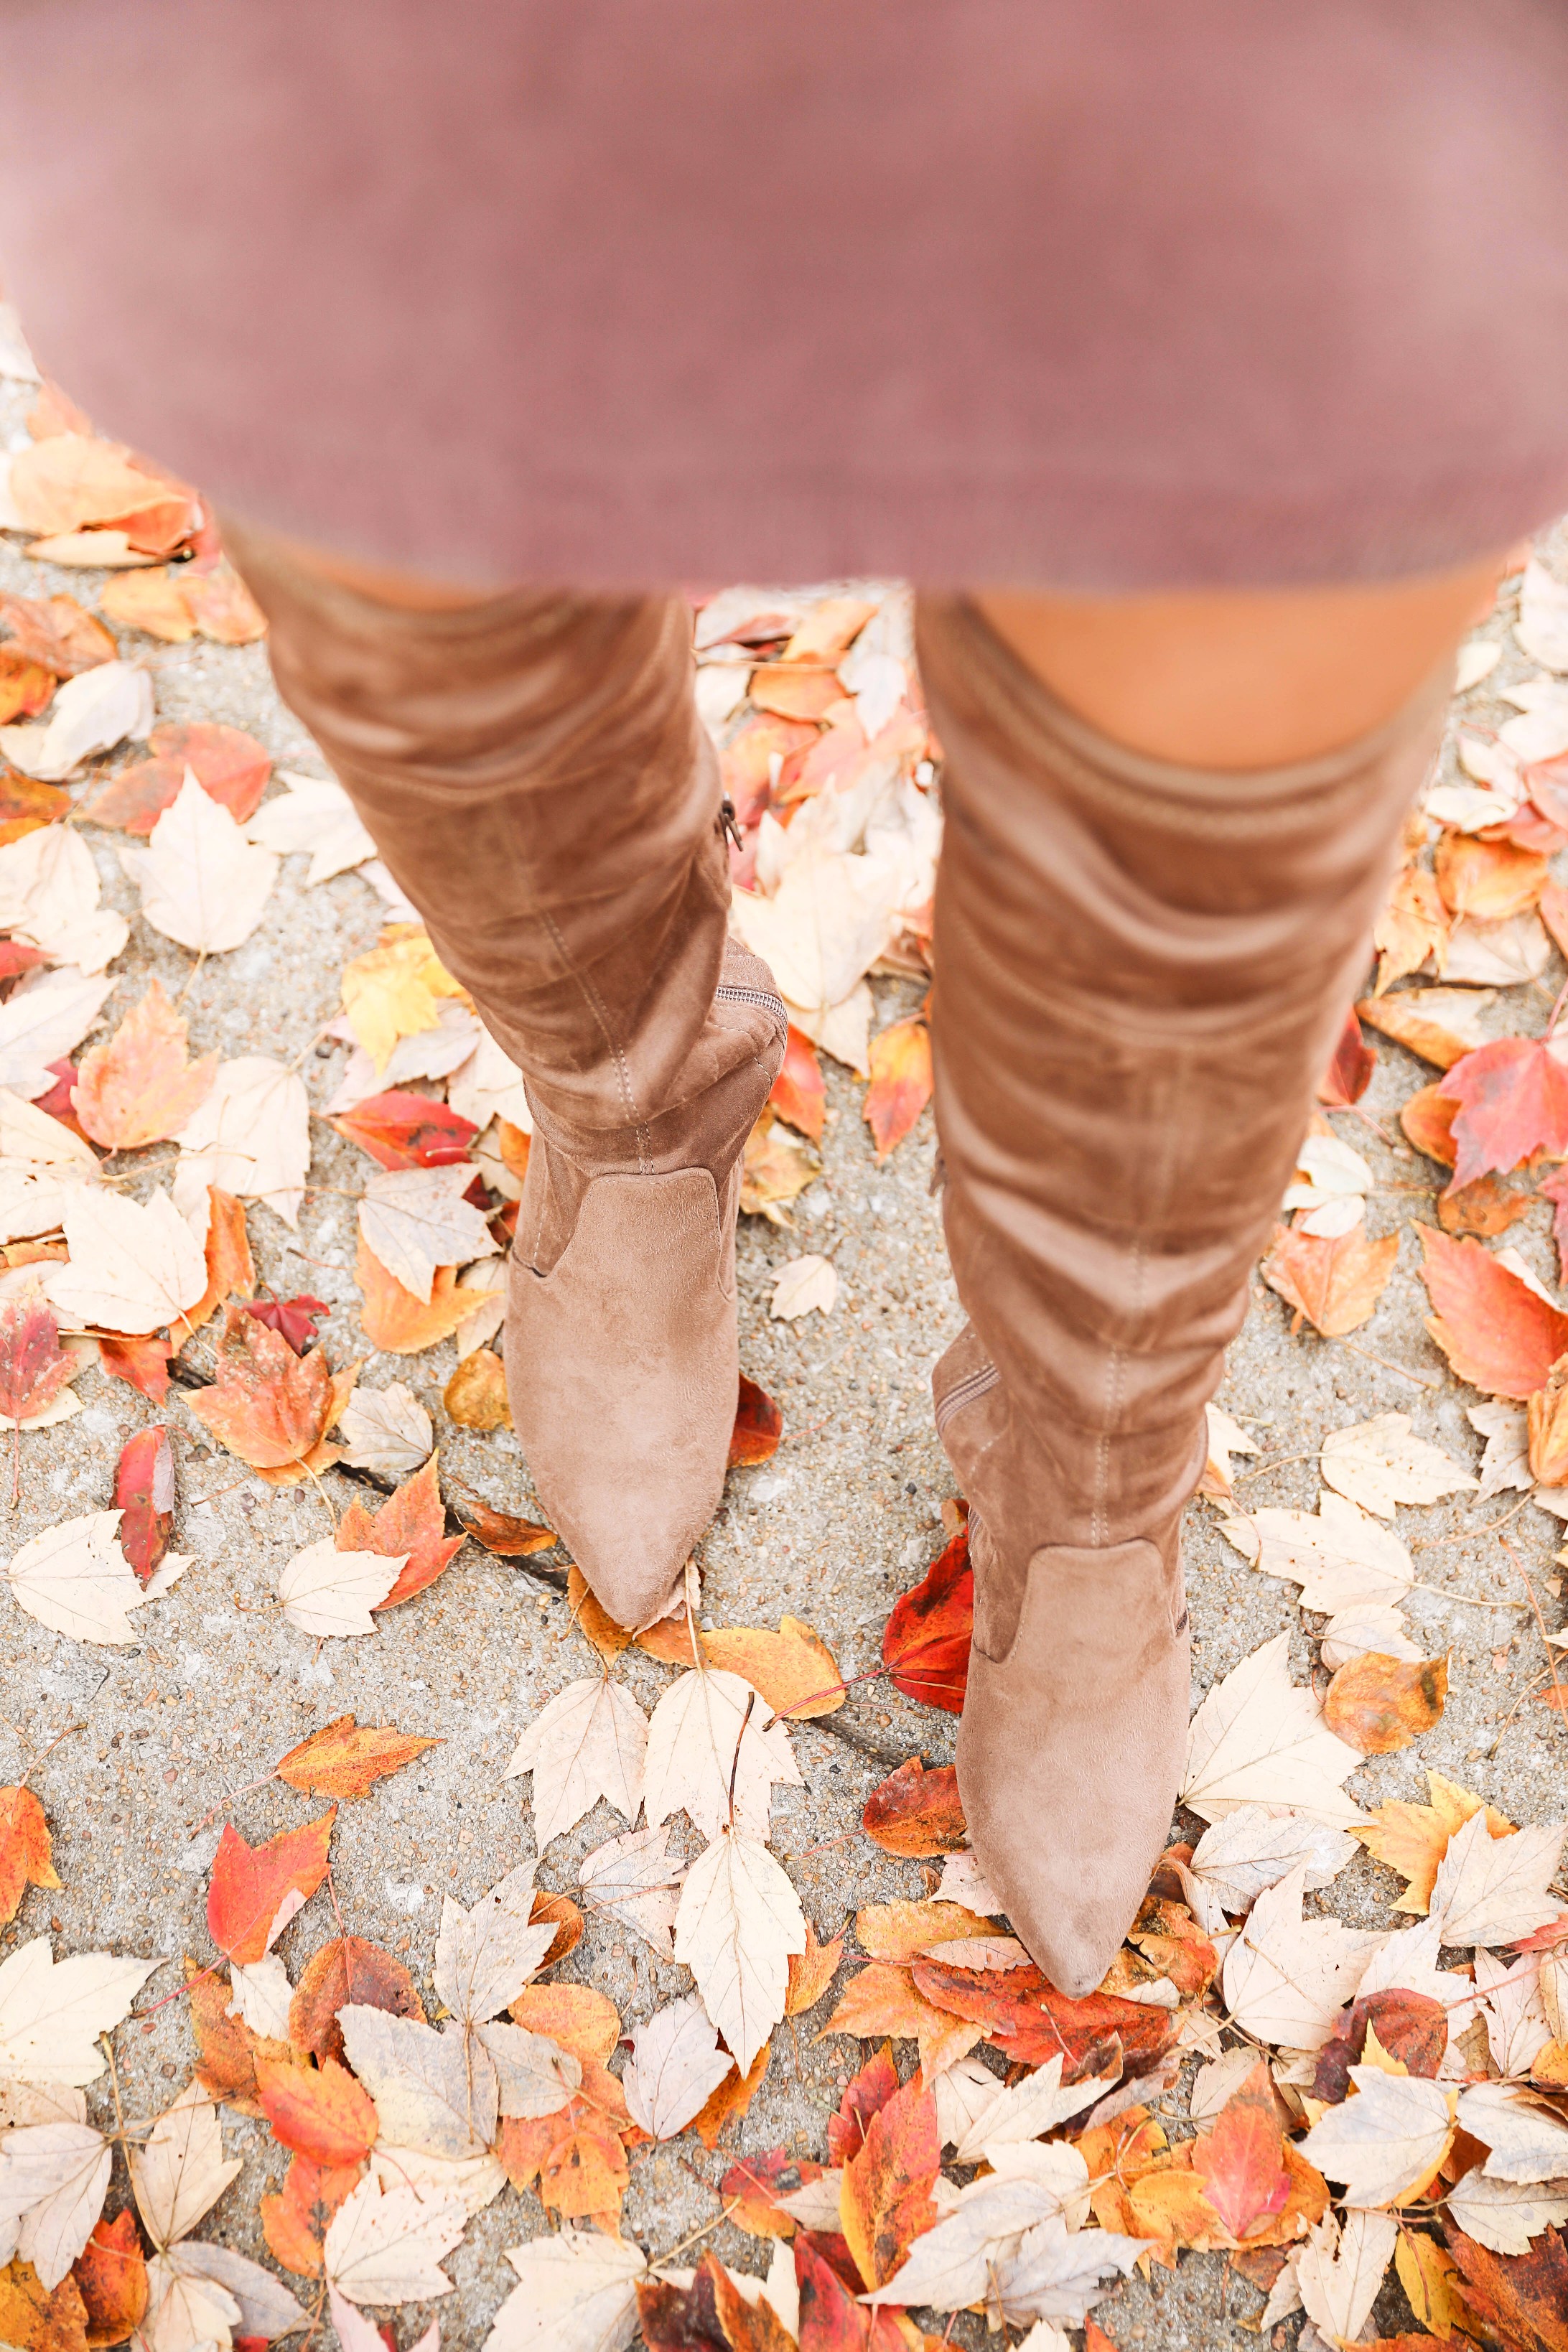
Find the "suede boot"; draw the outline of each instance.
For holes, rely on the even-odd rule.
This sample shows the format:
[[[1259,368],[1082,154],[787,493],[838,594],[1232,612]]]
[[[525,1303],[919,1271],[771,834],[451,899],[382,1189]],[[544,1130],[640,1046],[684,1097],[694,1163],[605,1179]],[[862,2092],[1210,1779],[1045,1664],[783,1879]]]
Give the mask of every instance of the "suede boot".
[[[536,1127],[513,1255],[505,1354],[513,1417],[542,1503],[611,1615],[634,1627],[658,1614],[719,1498],[737,1402],[734,1221],[742,1150],[783,1059],[787,1018],[765,964],[726,940],[730,887],[716,755],[695,710],[689,607],[678,596],[598,598],[531,591],[434,611],[386,604],[327,575],[283,542],[227,519],[225,541],[269,620],[268,651],[280,691],[320,743],[442,957],[523,1075]]]
[[[1440,676],[1377,735],[1332,756],[1268,772],[1199,772],[1128,752],[1065,710],[963,599],[923,599],[918,625],[921,677],[946,754],[944,846],[936,905],[933,1045],[949,1253],[970,1324],[935,1368],[937,1425],[971,1509],[976,1618],[957,1755],[960,1789],[976,1855],[1026,1947],[1060,1990],[1081,1997],[1109,1969],[1165,1843],[1184,1760],[1189,1676],[1179,1520],[1205,1459],[1204,1416],[1302,1136],[1318,1079],[1361,971],[1405,816],[1440,743],[1449,679]]]

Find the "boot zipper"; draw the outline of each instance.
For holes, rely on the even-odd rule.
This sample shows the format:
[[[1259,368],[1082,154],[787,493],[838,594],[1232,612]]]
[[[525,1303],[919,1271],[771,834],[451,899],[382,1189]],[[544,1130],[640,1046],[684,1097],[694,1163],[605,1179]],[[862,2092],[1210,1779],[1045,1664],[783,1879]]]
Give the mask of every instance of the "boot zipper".
[[[721,985],[715,991],[715,1001],[746,1003],[770,1012],[781,1034],[787,1034],[788,1013],[783,999],[773,992],[740,986]]]
[[[1000,1376],[995,1365],[989,1363],[968,1375],[950,1391],[935,1406],[935,1426],[940,1437],[952,1416],[999,1383]]]

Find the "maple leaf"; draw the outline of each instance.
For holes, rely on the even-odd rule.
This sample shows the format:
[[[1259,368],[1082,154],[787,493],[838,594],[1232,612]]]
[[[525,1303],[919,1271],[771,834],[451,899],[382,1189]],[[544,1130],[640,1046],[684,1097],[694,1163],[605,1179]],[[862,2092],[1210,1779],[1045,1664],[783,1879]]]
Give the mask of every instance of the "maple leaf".
[[[60,1116],[58,1102],[60,1058],[69,1054],[94,1024],[105,1001],[118,984],[114,980],[64,970],[27,974],[0,1007],[0,1087],[29,1099],[43,1097],[51,1101],[50,1116]]]
[[[1341,1337],[1361,1327],[1370,1318],[1394,1270],[1399,1246],[1398,1232],[1373,1240],[1359,1224],[1347,1233],[1324,1240],[1299,1229],[1279,1228],[1261,1270],[1265,1280],[1325,1337]]]
[[[47,1937],[39,1937],[12,1949],[0,1964],[0,2078],[35,2084],[82,2085],[96,2081],[106,2064],[100,2037],[113,2031],[128,2013],[132,2000],[158,1963],[95,1953],[77,1954],[54,1963]]]
[[[1540,1040],[1507,1036],[1486,1045],[1455,1063],[1438,1087],[1440,1097],[1458,1105],[1452,1127],[1457,1153],[1453,1184],[1461,1188],[1489,1171],[1506,1174],[1539,1150],[1554,1159],[1568,1158],[1568,1070]]]
[[[331,2287],[352,2303],[388,2304],[427,2299],[450,2292],[452,2283],[437,2264],[464,2235],[468,2217],[459,2198],[424,2195],[412,2187],[382,2190],[373,2175],[353,2189],[333,2217],[323,2240],[323,2273]]]
[[[871,1083],[863,1102],[862,1116],[872,1130],[878,1162],[883,1161],[914,1126],[931,1096],[932,1086],[931,1033],[923,1020],[914,1019],[893,1024],[872,1039],[869,1050]]]
[[[505,1773],[509,1779],[531,1771],[534,1777],[533,1806],[536,1843],[541,1851],[554,1836],[571,1828],[604,1797],[630,1822],[635,1820],[644,1791],[648,1722],[627,1690],[602,1676],[591,1676],[571,1684],[552,1699],[522,1734]]]
[[[339,2012],[347,2005],[383,2010],[395,2016],[424,2022],[424,2011],[415,1982],[402,1962],[368,1939],[346,1935],[318,1948],[305,1964],[290,2004],[289,2037],[295,2049],[321,2060],[344,2057],[343,2037],[338,2022]]]
[[[204,1252],[207,1280],[203,1296],[171,1326],[171,1339],[179,1348],[206,1323],[218,1306],[233,1296],[248,1299],[256,1280],[243,1204],[237,1197],[213,1184],[207,1188],[207,1221]]]
[[[113,1502],[121,1513],[119,1529],[120,1547],[141,1582],[146,1586],[165,1557],[172,1530],[174,1493],[174,1458],[167,1431],[160,1424],[136,1433],[122,1449],[117,1467]]]
[[[1433,875],[1416,866],[1405,866],[1397,875],[1373,929],[1373,944],[1379,953],[1376,993],[1381,996],[1393,981],[1417,971],[1431,954],[1440,971],[1451,921]]]
[[[298,1358],[285,1339],[240,1308],[229,1305],[217,1347],[215,1383],[186,1397],[189,1409],[227,1449],[254,1467],[265,1471],[324,1466],[321,1456],[335,1460],[337,1450],[322,1444],[324,1433],[341,1410],[338,1389],[320,1349]]]
[[[444,997],[463,997],[466,992],[442,965],[421,926],[388,926],[378,947],[351,962],[342,974],[342,1001],[354,1036],[371,1056],[378,1073],[384,1069],[398,1039],[434,1028],[438,1022],[438,1001]]]
[[[23,1786],[0,1789],[0,1926],[15,1918],[27,1885],[54,1889],[61,1885],[52,1867],[50,1838],[44,1810],[36,1795]]]
[[[440,1739],[401,1733],[393,1727],[358,1727],[352,1713],[338,1717],[289,1751],[275,1768],[278,1777],[301,1791],[344,1799],[366,1796],[374,1781],[398,1770],[430,1748],[442,1743]]]
[[[752,1687],[739,1675],[714,1668],[685,1675],[664,1692],[648,1724],[644,1784],[648,1823],[656,1826],[681,1809],[703,1835],[712,1840],[731,1824],[750,1840],[766,1841],[773,1783],[801,1783],[784,1725],[769,1721]]]
[[[1321,2046],[1312,2087],[1312,2097],[1333,2105],[1346,2097],[1351,2083],[1350,2069],[1363,2058],[1369,2032],[1374,2033],[1378,2046],[1415,2075],[1436,2077],[1449,2042],[1448,2018],[1441,2004],[1426,1993],[1394,1988],[1356,1996],[1333,2038]]]
[[[1529,1934],[1554,1916],[1557,1906],[1547,1889],[1561,1856],[1565,1832],[1564,1823],[1530,1825],[1503,1839],[1492,1839],[1486,1817],[1477,1812],[1452,1832],[1435,1876],[1429,1911],[1447,1944],[1500,1946]]]
[[[856,1914],[856,1930],[862,1948],[873,1958],[904,1965],[940,1946],[995,1932],[996,1921],[954,1903],[916,1900],[864,1906]],[[952,1954],[943,1951],[936,1956],[950,1959]]]
[[[110,633],[73,598],[63,593],[35,601],[8,593],[0,596],[0,622],[7,632],[5,651],[41,667],[58,677],[67,677],[117,658],[118,649]]]
[[[268,2249],[283,2267],[302,2275],[320,2276],[323,2260],[322,2242],[331,2220],[362,2177],[363,2166],[358,2162],[340,2167],[323,2167],[299,2154],[291,2159],[281,2193],[261,2197],[258,2215]]]
[[[66,2277],[51,2291],[47,2289],[31,2265],[16,2258],[0,2272],[0,2333],[6,2344],[40,2347],[40,2352],[86,2352],[86,2306],[74,2277]]]
[[[73,773],[85,761],[114,746],[128,734],[142,735],[152,720],[152,679],[143,668],[118,660],[96,667],[65,683],[56,695],[47,719],[40,725],[0,727],[0,749],[26,774],[43,782],[58,782]]]
[[[662,1825],[656,1829],[634,1830],[593,1849],[581,1863],[579,1884],[591,1909],[637,1932],[664,1959],[673,1956],[673,1930],[683,1870],[668,1856],[669,1830]]]
[[[1246,1925],[1226,1953],[1223,1979],[1225,1998],[1234,2021],[1249,2035],[1301,2049],[1317,2049],[1332,2036],[1338,2011],[1357,1990],[1373,1952],[1384,1937],[1348,1929],[1334,1918],[1302,1918],[1306,1865],[1302,1863],[1257,1899]]]
[[[402,1286],[427,1306],[437,1271],[497,1253],[484,1214],[464,1200],[471,1180],[466,1165],[394,1170],[373,1178],[360,1202],[358,1214],[361,1235],[378,1261]]]
[[[111,2221],[99,2220],[72,2267],[72,2275],[83,2300],[89,2345],[106,2346],[120,2343],[134,2333],[144,2315],[148,2298],[147,2269],[133,2210],[126,2207]]]
[[[335,1805],[314,1822],[279,1834],[259,1847],[251,1847],[230,1822],[225,1824],[210,1876],[206,1910],[207,1927],[215,1944],[230,1960],[245,1965],[259,1960],[283,1928],[321,1885],[328,1870],[328,1851],[337,1809]]]
[[[953,1766],[927,1769],[920,1758],[911,1758],[874,1790],[863,1811],[863,1827],[874,1842],[887,1851],[910,1859],[958,1852],[966,1844],[967,1831]]]
[[[725,2131],[744,2118],[767,2074],[771,2059],[771,2041],[763,2044],[747,2074],[742,2075],[731,2061],[727,2073],[692,2119],[691,2126],[709,2149],[713,2149]]]
[[[814,1310],[830,1314],[837,1297],[837,1274],[832,1261],[818,1254],[810,1254],[787,1262],[777,1274],[770,1302],[770,1315],[775,1319],[795,1320]]]
[[[278,1591],[286,1620],[302,1631],[321,1637],[369,1635],[375,1631],[371,1612],[384,1602],[404,1564],[403,1558],[341,1549],[333,1538],[323,1538],[296,1553],[279,1575]]]
[[[1349,1108],[1358,1101],[1370,1083],[1377,1062],[1377,1054],[1365,1044],[1354,1008],[1348,1011],[1328,1067],[1317,1086],[1318,1100],[1331,1108]]]
[[[559,1539],[552,1529],[497,1511],[470,1496],[458,1515],[468,1534],[494,1555],[507,1557],[526,1557],[553,1547]]]
[[[174,1322],[202,1296],[206,1281],[205,1258],[187,1224],[167,1193],[156,1189],[145,1204],[82,1185],[68,1194],[62,1219],[70,1262],[53,1277],[52,1293],[57,1307],[83,1325],[138,1338]]]
[[[731,2059],[718,2047],[716,2032],[697,1996],[689,1995],[657,2010],[635,2032],[631,2058],[622,2076],[623,2091],[633,2119],[653,2140],[673,2137],[690,2124],[733,2067]]]
[[[832,2015],[817,2038],[844,2032],[863,2039],[887,2033],[897,2039],[914,2039],[919,2045],[922,2072],[930,2081],[967,2053],[983,2038],[984,2023],[958,2017],[951,2008],[940,2007],[916,1989],[910,1969],[873,1962],[847,1981]]]
[[[433,1426],[429,1413],[405,1384],[395,1381],[381,1391],[358,1391],[341,1418],[340,1430],[348,1448],[346,1458],[353,1466],[394,1477],[419,1470],[433,1452]]]
[[[235,2004],[238,1998],[232,1984],[208,1969],[199,1969],[188,1956],[184,1961],[185,1990],[198,2056],[195,2078],[207,2095],[234,2106],[239,2112],[258,2116],[261,2114],[256,2095],[255,2065],[258,2055],[289,2056],[289,2045],[259,2035],[247,2025]]]
[[[114,1339],[103,1335],[99,1340],[99,1365],[108,1377],[122,1380],[157,1405],[165,1401],[170,1384],[168,1367],[174,1350],[164,1341],[153,1338]]]
[[[384,1352],[416,1353],[448,1337],[482,1304],[482,1294],[458,1288],[456,1265],[442,1266],[435,1273],[427,1303],[405,1287],[375,1255],[361,1233],[357,1245],[356,1279],[362,1293],[361,1326],[372,1346]]]
[[[837,2113],[829,2118],[827,2133],[829,2158],[833,2166],[841,2167],[863,2147],[870,2119],[900,2090],[900,2078],[894,2063],[890,2042],[884,2042],[880,2049],[873,2053],[843,2089]]]
[[[812,1041],[792,1024],[789,1027],[784,1057],[767,1101],[779,1117],[815,1143],[820,1143],[826,1110],[826,1088],[820,1064]]]
[[[377,2115],[372,2098],[337,2060],[328,2058],[319,2067],[261,2058],[256,2070],[258,2103],[280,2144],[326,2168],[357,2164],[367,2153],[378,2136]]]
[[[340,1132],[361,1146],[384,1171],[432,1168],[465,1162],[479,1131],[473,1121],[462,1117],[436,1097],[395,1090],[367,1097],[330,1121]]]
[[[192,1063],[187,1053],[187,1024],[170,1005],[156,977],[109,1041],[89,1048],[82,1059],[71,1100],[86,1135],[112,1152],[132,1150],[173,1136],[184,1127],[211,1090],[219,1058],[215,1055]]]
[[[426,1588],[442,1573],[462,1543],[462,1535],[449,1538],[445,1535],[446,1518],[438,1487],[438,1454],[433,1454],[427,1463],[372,1515],[357,1500],[350,1504],[339,1523],[336,1539],[341,1549],[402,1557],[405,1564],[378,1609],[392,1608]]]
[[[1527,2256],[1505,2260],[1479,2246],[1450,2221],[1445,2221],[1444,2235],[1465,2282],[1465,2300],[1484,2324],[1490,2325],[1505,2344],[1530,2347],[1530,2352],[1568,2352],[1568,2239],[1557,2229],[1544,2233]]]
[[[777,1450],[784,1428],[783,1412],[763,1389],[742,1373],[740,1377],[737,1410],[729,1452],[728,1467],[752,1466],[771,1459]]]
[[[687,1871],[675,1921],[675,1957],[691,1969],[704,2003],[743,2073],[749,2071],[757,2053],[784,2012],[789,1956],[805,1949],[805,1927],[798,1899],[786,1874],[761,1843],[725,1828]]]
[[[1361,1760],[1359,1754],[1328,1729],[1314,1695],[1289,1682],[1288,1635],[1280,1634],[1250,1654],[1210,1689],[1191,1721],[1182,1801],[1207,1821],[1242,1802],[1289,1806],[1341,1827],[1362,1820],[1361,1811],[1339,1786]]]
[[[1325,1482],[1369,1514],[1391,1519],[1399,1502],[1426,1504],[1450,1493],[1473,1489],[1478,1483],[1438,1449],[1413,1436],[1407,1414],[1390,1411],[1359,1424],[1331,1432],[1324,1440],[1319,1460]]]
[[[801,1721],[831,1714],[843,1705],[847,1692],[832,1654],[813,1629],[795,1617],[785,1615],[776,1633],[754,1628],[722,1628],[702,1633],[703,1647],[713,1665],[740,1675],[764,1698],[776,1716]]]
[[[291,1226],[297,1226],[310,1157],[308,1097],[300,1076],[268,1055],[247,1055],[220,1064],[209,1095],[175,1139],[182,1149],[173,1187],[175,1203],[198,1229],[214,1185],[244,1199],[260,1201]]]
[[[494,2315],[491,2352],[517,2352],[536,2342],[562,2352],[607,2352],[629,2343],[637,2323],[637,2284],[647,2269],[641,2249],[615,2236],[567,2228],[506,2251],[520,2283]]]
[[[1257,2221],[1282,2210],[1289,2192],[1290,2177],[1284,2166],[1282,2135],[1274,2093],[1266,2064],[1256,2063],[1223,2107],[1213,2129],[1194,2144],[1193,2167],[1201,2179],[1205,2197],[1234,2238],[1243,2239]]]
[[[904,1696],[955,1714],[963,1711],[973,1610],[973,1584],[966,1526],[961,1528],[917,1586],[900,1597],[890,1614],[883,1637],[882,1658],[896,1686]]]
[[[318,1338],[317,1326],[331,1312],[328,1303],[310,1295],[300,1294],[288,1299],[247,1299],[243,1310],[279,1334],[285,1339],[296,1355],[303,1355]]]
[[[1426,1326],[1460,1378],[1490,1395],[1525,1400],[1543,1386],[1552,1365],[1568,1350],[1568,1318],[1476,1241],[1458,1241],[1425,1225],[1420,1229],[1425,1258],[1422,1275],[1436,1311]]]
[[[1114,2058],[1124,2054],[1130,2071],[1137,2071],[1164,2053],[1175,2028],[1172,2012],[1098,1992],[1075,2001],[1059,1993],[1034,1965],[996,1972],[974,1970],[928,1958],[914,1961],[910,1972],[914,1987],[932,2003],[983,2026],[986,2039],[997,2042],[1010,2057],[1035,2065],[1062,2055],[1064,2081],[1071,2083],[1088,2074],[1109,2072]]]
[[[89,821],[146,837],[161,816],[177,800],[186,772],[193,774],[200,787],[242,825],[253,815],[271,771],[271,760],[261,745],[244,730],[214,722],[169,722],[155,727],[147,740],[152,757],[121,769],[88,803],[82,813]]]
[[[120,1511],[82,1514],[35,1537],[14,1556],[5,1571],[15,1601],[37,1621],[76,1640],[121,1646],[137,1639],[128,1612],[161,1594],[188,1563],[181,1555],[169,1554],[155,1581],[143,1588],[133,1572],[117,1539]]]
[[[1552,874],[1546,857],[1503,841],[1489,841],[1447,830],[1440,837],[1434,855],[1434,875],[1443,903],[1450,913],[1485,921],[1504,920],[1536,905]]]
[[[201,955],[230,951],[247,940],[260,920],[279,869],[276,855],[250,845],[229,812],[204,791],[188,769],[176,799],[153,824],[147,846],[121,849],[121,864],[141,890],[142,916],[153,928]]]
[[[803,1192],[821,1171],[820,1158],[811,1147],[777,1126],[772,1109],[764,1108],[744,1145],[740,1204],[742,1213],[760,1214],[777,1226],[789,1227],[794,1223],[782,1205]]]
[[[862,2146],[842,2158],[841,2228],[868,2289],[881,2286],[901,2266],[910,2245],[937,2218],[930,2192],[941,2166],[934,2097],[918,2072],[904,2087],[896,2089],[866,2120]]]

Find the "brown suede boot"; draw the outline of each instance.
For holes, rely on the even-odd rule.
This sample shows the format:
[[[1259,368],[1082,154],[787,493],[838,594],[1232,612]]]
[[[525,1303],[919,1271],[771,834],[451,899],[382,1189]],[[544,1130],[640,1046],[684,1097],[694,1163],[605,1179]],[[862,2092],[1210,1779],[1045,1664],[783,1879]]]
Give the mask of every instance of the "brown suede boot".
[[[933,1042],[949,1251],[970,1323],[933,1374],[939,1431],[970,1506],[976,1611],[957,1770],[973,1850],[1024,1942],[1060,1990],[1079,1997],[1100,1981],[1132,1919],[1166,1839],[1184,1760],[1189,1667],[1178,1528],[1206,1453],[1203,1418],[1304,1130],[1314,1088],[1359,976],[1405,814],[1441,740],[1448,679],[1439,677],[1377,735],[1338,754],[1275,772],[1202,773],[1128,752],[1062,709],[963,599],[925,599],[918,623],[921,677],[945,752],[946,830],[936,905]]]

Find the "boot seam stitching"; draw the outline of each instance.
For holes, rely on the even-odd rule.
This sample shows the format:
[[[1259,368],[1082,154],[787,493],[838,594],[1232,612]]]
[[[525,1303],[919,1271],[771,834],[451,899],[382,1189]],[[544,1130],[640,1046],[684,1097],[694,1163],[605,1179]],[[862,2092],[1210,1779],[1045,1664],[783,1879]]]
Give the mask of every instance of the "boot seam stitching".
[[[542,917],[567,969],[588,1004],[614,1059],[623,1103],[637,1137],[639,1174],[648,1174],[648,1135],[630,1082],[629,1070],[623,1046],[614,1032],[605,1006],[588,976],[576,966],[554,915],[548,909],[542,909]]]

